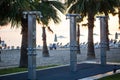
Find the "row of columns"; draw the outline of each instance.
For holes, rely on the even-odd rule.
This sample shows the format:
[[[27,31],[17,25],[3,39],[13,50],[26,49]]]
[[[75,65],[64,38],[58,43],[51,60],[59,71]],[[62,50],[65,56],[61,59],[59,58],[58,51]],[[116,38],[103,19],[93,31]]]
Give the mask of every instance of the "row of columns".
[[[41,13],[38,11],[28,11],[26,12],[27,11],[23,12],[24,18],[27,18],[28,20],[28,80],[36,80],[36,54],[35,50],[36,44],[36,18],[37,16],[41,17]],[[79,17],[80,19],[80,15],[78,14],[68,14],[66,15],[67,19],[70,19],[70,71],[73,72],[77,71],[77,51],[76,53],[78,45],[77,44],[76,33],[77,35],[76,30],[76,17]],[[101,57],[101,64],[104,65],[106,64],[106,49],[105,51],[106,43],[106,34],[105,36],[106,32],[106,24],[105,19],[106,21],[107,17],[101,16],[97,17],[100,19],[100,30],[101,50],[100,49]],[[28,19],[27,17],[28,15]]]
[[[77,48],[78,44],[77,46],[76,33],[77,35],[76,30],[76,17],[79,17],[80,19],[80,15],[78,14],[67,14],[66,17],[68,19],[70,19],[70,70],[73,72],[77,71],[77,54],[76,50],[77,52]],[[97,18],[101,19],[100,20],[100,41],[101,49],[100,47],[101,60],[101,64],[104,65],[106,64],[106,45],[107,47],[106,42],[107,44],[106,39],[106,35],[105,35],[107,30],[106,29],[106,23],[107,17],[103,16],[98,16]]]

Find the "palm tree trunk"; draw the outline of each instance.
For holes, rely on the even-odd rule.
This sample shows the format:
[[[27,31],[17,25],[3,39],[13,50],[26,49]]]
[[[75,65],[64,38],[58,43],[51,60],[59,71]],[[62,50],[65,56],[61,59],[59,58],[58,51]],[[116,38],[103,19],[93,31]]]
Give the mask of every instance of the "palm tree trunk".
[[[119,30],[120,28],[120,8],[118,8],[118,12],[119,24]]]
[[[80,54],[81,53],[80,48],[79,42],[80,38],[79,40],[80,34],[80,25],[78,23],[77,30],[77,53]]]
[[[94,46],[93,35],[94,21],[94,15],[92,14],[88,14],[88,48],[87,55],[87,59],[95,59],[95,55]],[[91,11],[91,13],[92,13],[92,12]]]
[[[106,45],[106,50],[110,50],[109,45],[109,29],[108,22],[108,18],[107,17],[106,23],[106,43],[107,47]],[[107,11],[105,14],[106,18],[107,16],[108,17]]]
[[[49,57],[49,53],[46,40],[46,36],[45,27],[42,27],[43,35],[42,33],[43,41],[43,53],[42,51],[43,57]]]
[[[108,24],[108,20],[106,20],[106,46],[107,44],[106,49],[107,50],[109,51],[110,50],[109,45],[109,29]]]
[[[19,67],[26,67],[27,69],[28,65],[28,55],[27,54],[28,50],[27,52],[28,42],[28,23],[27,19],[23,19],[23,17],[21,22],[22,28],[22,32],[21,30],[22,38],[21,50],[20,55],[20,62]]]

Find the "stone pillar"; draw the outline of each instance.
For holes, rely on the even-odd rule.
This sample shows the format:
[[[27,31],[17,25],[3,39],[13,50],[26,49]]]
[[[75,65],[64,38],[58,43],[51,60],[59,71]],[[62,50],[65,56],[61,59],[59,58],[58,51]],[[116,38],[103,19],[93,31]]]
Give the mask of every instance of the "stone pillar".
[[[107,45],[106,38],[106,23],[107,17],[105,16],[98,16],[98,17],[100,20],[100,47],[101,61],[101,65],[106,65],[106,49]]]
[[[23,12],[24,17],[27,16],[28,16],[28,80],[36,80],[36,49],[35,51],[36,47],[36,16],[40,16],[42,14],[38,11],[26,11],[28,12]]]
[[[77,40],[76,36],[77,32],[76,34],[76,17],[80,17],[80,15],[76,14],[68,14],[66,15],[67,19],[70,19],[70,70],[73,72],[77,71],[77,45],[78,47],[77,42],[76,38]]]

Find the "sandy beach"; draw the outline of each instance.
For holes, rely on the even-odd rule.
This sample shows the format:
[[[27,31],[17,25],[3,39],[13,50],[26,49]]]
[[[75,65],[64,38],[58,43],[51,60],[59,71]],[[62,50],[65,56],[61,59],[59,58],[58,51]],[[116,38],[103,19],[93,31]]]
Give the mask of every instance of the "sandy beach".
[[[59,65],[64,65],[69,64],[70,60],[70,52],[69,48],[59,48],[61,49],[53,50],[49,50],[50,57],[42,57],[42,50],[38,49],[36,51],[37,56],[36,57],[36,62],[37,66],[52,65],[52,64]],[[11,67],[17,67],[19,65],[20,55],[20,50],[18,49],[14,49],[12,50],[2,50],[1,56],[0,67],[0,68]],[[110,51],[107,51],[107,62],[113,62],[117,63],[116,62],[120,63],[120,48],[114,48],[110,49]],[[81,54],[77,54],[77,62],[79,63],[85,61],[86,61],[87,55],[87,49],[85,48],[81,48]],[[98,63],[100,63],[100,49],[95,49],[96,59],[94,61]]]

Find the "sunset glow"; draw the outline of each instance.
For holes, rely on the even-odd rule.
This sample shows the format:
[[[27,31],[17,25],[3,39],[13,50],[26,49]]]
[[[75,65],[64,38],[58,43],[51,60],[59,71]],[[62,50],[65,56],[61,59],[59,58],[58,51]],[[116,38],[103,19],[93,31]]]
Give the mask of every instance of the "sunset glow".
[[[49,25],[54,32],[55,33],[51,33],[47,30],[46,29],[47,37],[47,42],[48,46],[49,44],[54,42],[54,35],[57,34],[57,36],[63,36],[66,38],[58,38],[58,42],[63,44],[63,45],[68,43],[69,41],[69,32],[70,34],[69,29],[70,25],[69,24],[69,20],[66,20],[66,18],[63,14],[62,17],[62,22],[61,20],[60,24],[54,24],[52,21]],[[10,24],[0,29],[0,33],[1,39],[5,41],[5,43],[9,46],[20,46],[21,44],[21,37],[22,37],[20,33],[21,33],[21,28],[10,28]],[[111,39],[114,39],[114,36],[117,31],[119,34],[118,23],[118,17],[117,15],[113,17],[111,16],[109,20],[109,31],[111,35],[109,35],[110,40]],[[98,34],[96,35],[94,35],[94,42],[99,42],[100,40],[100,26],[99,19],[96,19],[95,24],[94,30],[94,34]],[[80,42],[87,42],[87,36],[88,31],[87,27],[82,27],[81,25],[82,23],[86,23],[88,21],[83,21],[85,22],[80,23],[80,31],[82,36],[80,36]],[[37,24],[37,45],[42,45],[42,29],[40,24]]]

